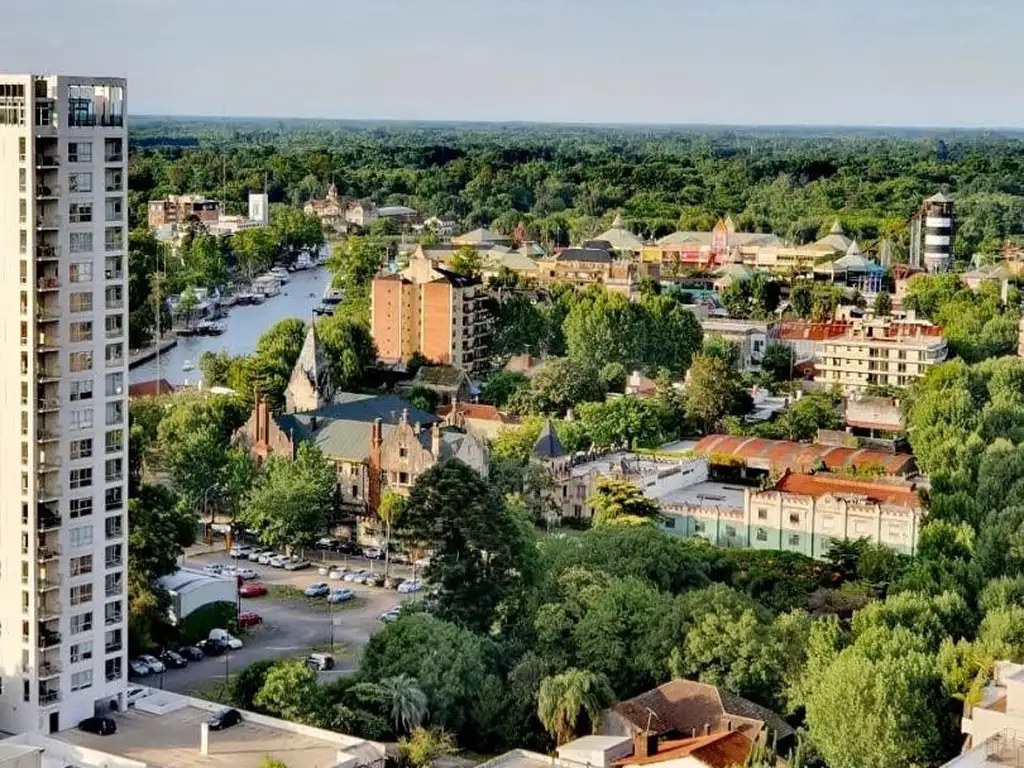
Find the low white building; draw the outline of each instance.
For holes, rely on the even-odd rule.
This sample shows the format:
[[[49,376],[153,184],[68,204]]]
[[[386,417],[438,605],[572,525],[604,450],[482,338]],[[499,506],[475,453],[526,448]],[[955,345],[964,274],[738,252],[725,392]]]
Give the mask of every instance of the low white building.
[[[742,371],[749,372],[760,370],[760,363],[765,348],[773,337],[773,328],[770,323],[727,318],[709,317],[700,321],[705,337],[718,337],[739,345],[740,353],[738,364]]]
[[[966,705],[960,728],[966,737],[963,754],[946,764],[946,768],[984,768],[988,766],[1019,766],[1024,764],[1024,665],[1003,661],[995,662],[992,681],[983,691],[979,702]]]
[[[237,600],[237,580],[233,577],[224,577],[189,568],[182,568],[175,572],[162,578],[158,581],[168,592],[171,598],[169,613],[171,621],[176,624],[196,610],[211,603],[224,602],[234,604]]]

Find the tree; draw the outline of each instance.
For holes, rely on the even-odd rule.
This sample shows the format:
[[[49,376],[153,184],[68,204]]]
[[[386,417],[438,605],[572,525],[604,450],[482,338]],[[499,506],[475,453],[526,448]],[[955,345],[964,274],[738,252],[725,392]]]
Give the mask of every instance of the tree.
[[[613,399],[603,403],[581,403],[578,409],[580,421],[595,446],[604,447],[619,445],[630,447],[655,447],[662,443],[664,414],[657,401],[628,396]]]
[[[698,355],[691,366],[683,396],[684,403],[687,415],[701,424],[707,434],[713,432],[715,427],[724,416],[742,409],[745,405],[743,392],[732,369],[721,358]]]
[[[326,265],[332,274],[332,285],[344,291],[347,297],[360,297],[368,295],[371,282],[384,265],[387,257],[387,245],[383,241],[368,237],[350,235],[343,243],[335,244]]]
[[[263,684],[252,701],[261,710],[276,717],[297,722],[302,722],[308,719],[312,703],[317,697],[317,674],[301,660],[279,661],[267,670]]]
[[[384,571],[385,581],[389,579],[390,555],[392,533],[396,524],[401,519],[405,498],[391,489],[384,489],[377,510],[378,516],[385,525],[385,566]]]
[[[238,517],[241,521],[257,531],[261,542],[276,549],[283,548],[290,550],[307,546],[320,534],[331,518],[337,479],[335,468],[316,447],[304,443],[299,445],[294,459],[272,455],[266,462],[264,474],[249,493],[245,504]]]
[[[255,273],[271,266],[281,247],[276,231],[268,227],[257,227],[238,231],[231,237],[230,246],[237,264],[248,279],[252,279]]]
[[[429,768],[437,758],[457,753],[456,742],[452,735],[443,729],[426,729],[421,727],[413,730],[409,737],[400,740],[398,746],[399,754],[403,762],[414,768]]]
[[[494,319],[489,347],[490,354],[500,359],[523,353],[530,353],[537,356],[545,354],[548,350],[551,331],[547,315],[527,294],[513,293],[493,303],[490,309]]]
[[[518,395],[510,401],[510,408],[526,413],[563,415],[571,408],[582,402],[598,401],[603,400],[605,394],[597,369],[590,365],[567,358],[560,358],[547,361],[543,368],[530,381],[528,388],[520,389]]]
[[[575,737],[582,717],[594,732],[599,727],[602,710],[612,704],[616,698],[605,676],[585,670],[571,668],[560,674],[542,680],[538,696],[538,716],[547,731],[556,738],[557,745],[563,745]]]
[[[616,362],[605,364],[601,369],[599,374],[603,387],[610,392],[624,392],[629,373],[623,364]]]
[[[280,246],[292,254],[304,250],[312,250],[320,248],[325,243],[322,223],[318,217],[298,209],[283,207],[274,207],[271,212],[271,219],[270,228]]]
[[[320,318],[317,322],[317,333],[327,359],[332,382],[339,390],[352,390],[363,384],[367,377],[367,372],[376,366],[377,351],[369,326],[337,314],[332,316]]]
[[[702,350],[702,354],[707,356],[716,357],[722,360],[734,369],[738,367],[740,352],[740,347],[738,343],[731,341],[720,336],[711,336],[704,339]]]
[[[615,525],[642,525],[655,523],[661,519],[661,508],[657,502],[646,497],[638,487],[629,481],[612,478],[602,478],[598,480],[596,492],[587,502],[594,507],[593,520],[594,526]]]
[[[789,381],[793,377],[794,353],[790,346],[782,343],[770,342],[765,346],[761,360],[761,367],[765,374],[769,376],[772,381],[777,382]]]
[[[193,286],[188,286],[182,293],[178,305],[178,309],[183,316],[186,329],[190,327],[193,315],[198,305],[197,295]]]
[[[241,709],[251,710],[255,705],[255,699],[263,685],[268,672],[279,663],[274,659],[254,661],[232,677],[230,684],[230,698],[233,705]]]
[[[874,301],[873,310],[875,315],[881,317],[890,315],[893,307],[892,298],[888,292],[883,292],[877,293]]]
[[[464,246],[459,248],[453,253],[447,267],[452,271],[465,276],[478,278],[484,265],[484,261],[482,256],[478,250],[474,248]]]
[[[305,339],[306,333],[305,323],[297,318],[288,318],[277,323],[261,335],[250,361],[249,368],[252,382],[262,396],[266,397],[271,409],[278,413],[284,406],[284,394]]]
[[[438,587],[438,617],[481,631],[490,627],[498,607],[504,600],[520,593],[533,576],[535,555],[529,523],[509,508],[502,497],[473,469],[460,460],[452,459],[439,462],[419,476],[404,507],[403,524],[404,536],[434,552],[423,576]]]
[[[490,404],[500,408],[506,407],[514,394],[529,385],[526,375],[516,372],[498,371],[489,376],[484,382],[480,398],[482,402]]]
[[[394,722],[395,731],[409,733],[420,727],[426,718],[428,704],[426,696],[414,678],[404,674],[400,674],[393,677],[383,679],[380,684],[390,701],[391,716]]]
[[[793,285],[790,294],[790,305],[794,313],[801,318],[809,318],[813,310],[813,290],[811,285],[804,280]]]

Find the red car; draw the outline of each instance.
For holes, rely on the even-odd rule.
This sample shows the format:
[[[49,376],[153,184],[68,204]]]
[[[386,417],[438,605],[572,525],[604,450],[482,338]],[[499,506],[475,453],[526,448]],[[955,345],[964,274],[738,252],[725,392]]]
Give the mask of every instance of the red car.
[[[262,596],[267,594],[267,588],[263,583],[255,582],[240,585],[238,589],[238,594],[242,597],[252,598]]]
[[[246,628],[256,626],[262,623],[262,617],[257,613],[249,611],[245,611],[238,614],[238,619],[237,621],[239,628]]]

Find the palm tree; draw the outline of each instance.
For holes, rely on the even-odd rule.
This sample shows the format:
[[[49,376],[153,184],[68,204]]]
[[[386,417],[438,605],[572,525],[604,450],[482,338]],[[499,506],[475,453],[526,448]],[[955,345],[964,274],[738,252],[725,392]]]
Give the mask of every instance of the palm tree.
[[[391,536],[393,527],[400,517],[405,499],[399,494],[389,489],[384,491],[378,506],[378,515],[385,526],[385,560],[384,575],[386,581],[389,577]]]
[[[394,721],[396,731],[408,733],[421,726],[427,714],[427,697],[418,685],[416,679],[405,674],[402,674],[384,679],[380,683],[381,688],[385,691],[391,703],[391,714]]]
[[[545,678],[541,681],[538,697],[538,717],[548,732],[555,737],[559,746],[574,738],[581,713],[585,713],[594,731],[599,725],[602,710],[614,702],[615,696],[606,675],[570,667],[562,674]]]

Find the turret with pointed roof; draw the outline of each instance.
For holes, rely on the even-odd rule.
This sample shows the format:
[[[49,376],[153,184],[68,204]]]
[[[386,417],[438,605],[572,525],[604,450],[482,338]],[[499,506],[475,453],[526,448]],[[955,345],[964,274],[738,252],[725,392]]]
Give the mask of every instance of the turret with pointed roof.
[[[561,458],[566,455],[563,447],[553,427],[551,420],[547,419],[544,424],[532,450],[532,457],[543,460],[552,460]]]
[[[315,323],[311,322],[301,350],[292,372],[285,394],[286,413],[306,412],[316,410],[333,402],[335,395],[335,389],[329,373],[329,369],[323,349],[318,339]]]

